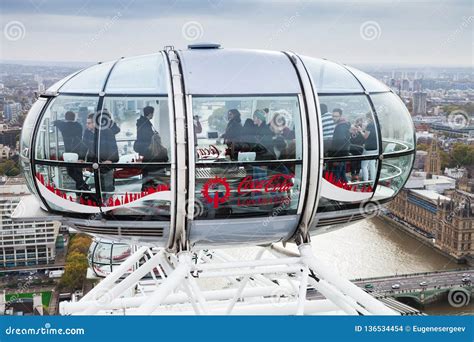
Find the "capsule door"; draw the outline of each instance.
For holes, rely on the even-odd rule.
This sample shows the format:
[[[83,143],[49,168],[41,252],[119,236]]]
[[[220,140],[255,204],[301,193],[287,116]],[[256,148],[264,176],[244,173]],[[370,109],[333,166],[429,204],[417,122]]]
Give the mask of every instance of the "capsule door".
[[[306,174],[303,167],[303,126],[301,118],[305,111],[299,81],[289,58],[282,53],[211,49],[195,51],[191,50],[180,52],[186,95],[189,165],[188,224],[190,242],[199,246],[257,244],[269,243],[286,239],[293,235],[299,222]]]

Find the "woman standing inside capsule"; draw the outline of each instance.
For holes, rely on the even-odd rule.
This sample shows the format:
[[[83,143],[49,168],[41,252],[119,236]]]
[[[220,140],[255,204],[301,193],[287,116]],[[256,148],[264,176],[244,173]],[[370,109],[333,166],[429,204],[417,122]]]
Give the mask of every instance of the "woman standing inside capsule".
[[[224,141],[228,148],[229,153],[231,160],[238,160],[239,144],[241,141],[242,132],[241,113],[236,109],[229,109],[227,116],[228,123],[224,132],[221,137]]]

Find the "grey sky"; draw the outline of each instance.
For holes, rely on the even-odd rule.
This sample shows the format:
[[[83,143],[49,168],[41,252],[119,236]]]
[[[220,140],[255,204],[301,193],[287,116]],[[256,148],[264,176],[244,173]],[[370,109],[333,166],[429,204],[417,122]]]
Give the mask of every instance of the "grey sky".
[[[224,47],[291,50],[304,54],[355,64],[383,63],[392,64],[471,65],[473,57],[473,2],[468,0],[418,1],[391,0],[339,1],[284,1],[166,0],[160,1],[144,0],[99,1],[79,0],[1,0],[1,24],[2,28],[0,58],[10,60],[73,61],[99,61],[152,52],[162,49],[167,44],[183,49],[190,43],[202,41],[220,42]]]

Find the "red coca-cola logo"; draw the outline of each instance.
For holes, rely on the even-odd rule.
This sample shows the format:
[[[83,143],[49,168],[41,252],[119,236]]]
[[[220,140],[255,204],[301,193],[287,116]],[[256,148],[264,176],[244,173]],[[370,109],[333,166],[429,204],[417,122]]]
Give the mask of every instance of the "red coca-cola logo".
[[[220,152],[218,148],[214,145],[210,145],[209,147],[203,147],[197,148],[197,152],[198,158],[203,159],[217,158],[220,154]]]
[[[213,204],[214,209],[217,209],[219,204],[226,202],[230,196],[231,191],[227,179],[223,178],[215,177],[215,178],[208,180],[204,185],[201,192],[204,197],[209,204]],[[222,193],[222,196],[219,196],[219,193]]]
[[[242,195],[247,193],[258,192],[272,193],[277,192],[286,192],[290,190],[294,185],[292,180],[294,177],[294,175],[280,174],[275,174],[268,179],[258,180],[254,180],[252,176],[248,176],[243,179],[238,186],[238,194]]]
[[[252,199],[248,199],[244,201],[237,200],[236,205],[262,205],[272,203],[280,203],[287,198],[285,194],[276,196],[275,193],[286,193],[291,190],[294,184],[293,181],[294,175],[280,174],[276,174],[266,179],[254,179],[253,176],[248,176],[241,180],[237,188],[237,195],[244,195],[252,193],[267,193],[274,194],[264,199],[262,197],[258,200]],[[230,197],[231,191],[230,186],[226,178],[216,177],[207,181],[201,190],[201,192],[207,203],[212,204],[215,209],[217,209],[219,205],[228,201]]]

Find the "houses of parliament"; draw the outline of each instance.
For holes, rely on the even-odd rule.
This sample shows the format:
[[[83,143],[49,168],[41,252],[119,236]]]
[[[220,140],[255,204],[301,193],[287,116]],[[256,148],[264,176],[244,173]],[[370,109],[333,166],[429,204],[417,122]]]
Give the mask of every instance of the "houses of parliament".
[[[441,169],[441,157],[439,144],[435,136],[427,151],[418,151],[413,172],[405,187],[388,207],[390,213],[393,218],[413,232],[431,243],[433,247],[461,263],[466,262],[472,264],[474,260],[474,179],[465,168],[462,173],[457,170],[445,170],[444,175]]]

